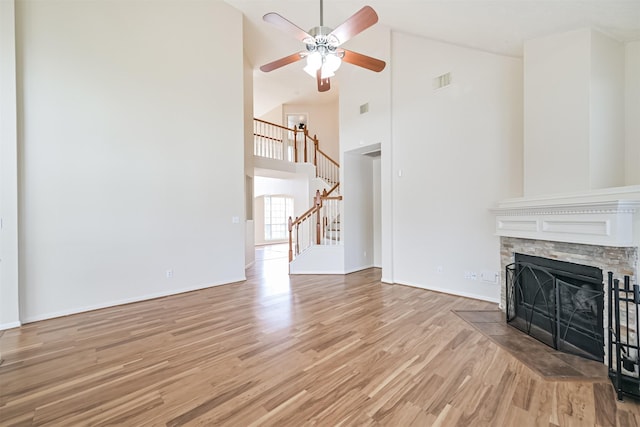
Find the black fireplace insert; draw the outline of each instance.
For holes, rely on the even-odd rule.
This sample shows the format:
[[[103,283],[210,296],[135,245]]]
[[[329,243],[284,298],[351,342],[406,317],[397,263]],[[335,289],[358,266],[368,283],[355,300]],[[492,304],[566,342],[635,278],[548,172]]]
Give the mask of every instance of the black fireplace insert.
[[[595,267],[517,253],[514,262],[506,267],[506,317],[508,323],[544,343],[558,350],[604,362],[604,329],[603,324],[604,290],[602,270]]]

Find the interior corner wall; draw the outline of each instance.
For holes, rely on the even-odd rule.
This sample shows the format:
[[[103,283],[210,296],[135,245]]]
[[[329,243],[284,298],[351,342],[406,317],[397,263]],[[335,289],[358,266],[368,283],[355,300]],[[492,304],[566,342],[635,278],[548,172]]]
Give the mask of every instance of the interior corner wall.
[[[640,185],[640,141],[640,41],[634,42],[630,42],[625,45],[625,160],[626,164],[625,169],[625,185]]]
[[[245,226],[245,266],[251,266],[255,261],[255,236],[253,212],[253,196],[254,154],[253,107],[253,68],[245,53],[243,56],[243,95],[244,117],[244,164],[245,184],[244,188],[245,210],[244,214]],[[243,18],[243,29],[245,22],[245,18]]]
[[[625,94],[625,50],[623,44],[597,31],[591,31],[589,106],[590,110],[589,119],[589,151],[590,189],[599,189],[623,186],[625,182]]]
[[[393,240],[394,279],[399,283],[497,302],[500,294],[499,284],[480,280],[500,272],[499,239],[495,235],[495,219],[490,210],[501,199],[522,196],[522,60],[434,41],[402,33],[393,33],[392,42],[393,61],[392,80],[393,198]],[[434,88],[434,78],[450,72],[451,85],[438,89]],[[465,277],[468,273],[476,273],[476,280]]]
[[[340,116],[340,150],[342,154],[341,162],[344,161],[345,152],[379,144],[381,151],[381,169],[380,196],[381,200],[380,223],[382,282],[394,283],[393,262],[393,235],[392,152],[391,125],[391,78],[394,64],[391,59],[391,44],[392,34],[389,28],[379,23],[349,41],[345,48],[384,60],[387,64],[383,72],[377,73],[344,63],[336,75],[340,82],[339,112]],[[366,242],[360,242],[352,249],[353,241],[345,237],[345,256],[357,257],[364,255],[359,250]],[[349,222],[349,204],[353,202],[345,196],[344,203],[345,217],[340,220]],[[360,107],[368,103],[368,112],[361,114]],[[346,178],[342,177],[342,181],[347,185]]]
[[[18,217],[18,162],[16,68],[15,21],[15,2],[11,0],[0,1],[0,216],[1,220],[0,227],[0,330],[20,326],[19,300]]]
[[[381,198],[381,158],[377,157],[372,160],[372,170],[373,202],[373,263],[374,267],[382,268],[382,240],[381,229],[382,225],[381,220],[381,213],[382,209]]]
[[[85,2],[23,0],[16,4],[20,162],[20,290],[24,320],[30,321],[243,280],[244,276],[244,227],[240,220],[244,211],[244,154],[242,14],[222,1],[192,1],[116,2],[104,0]]]
[[[280,125],[286,126],[286,123],[284,123],[284,118],[283,107],[284,106],[280,105],[261,116],[256,118],[262,119],[261,120]]]
[[[319,142],[319,148],[333,159],[339,161],[339,121],[338,100],[320,104],[283,104],[283,116],[282,121],[286,127],[285,118],[287,114],[307,113],[309,120],[307,128],[308,128],[310,136],[316,135]]]
[[[524,192],[526,196],[588,190],[590,185],[589,124],[590,112],[589,103],[591,30],[584,29],[526,41],[524,45]]]

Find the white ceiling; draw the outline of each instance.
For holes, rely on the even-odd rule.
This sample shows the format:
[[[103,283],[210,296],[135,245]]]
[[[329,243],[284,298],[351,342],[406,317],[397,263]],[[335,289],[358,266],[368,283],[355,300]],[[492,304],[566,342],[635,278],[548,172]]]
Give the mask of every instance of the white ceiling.
[[[622,42],[640,40],[640,0],[594,0],[582,1],[560,0],[421,0],[324,0],[324,25],[334,28],[366,4],[372,6],[379,15],[379,23],[398,31],[505,55],[522,56],[524,40],[586,27],[593,27]],[[254,114],[258,116],[283,103],[314,102],[327,102],[335,100],[339,90],[339,70],[331,82],[332,90],[322,94],[317,93],[314,80],[302,71],[302,61],[268,73],[261,72],[258,67],[263,64],[304,49],[303,44],[261,20],[267,12],[277,12],[303,29],[308,30],[318,25],[320,20],[319,0],[225,0],[245,14],[245,53],[254,67]]]

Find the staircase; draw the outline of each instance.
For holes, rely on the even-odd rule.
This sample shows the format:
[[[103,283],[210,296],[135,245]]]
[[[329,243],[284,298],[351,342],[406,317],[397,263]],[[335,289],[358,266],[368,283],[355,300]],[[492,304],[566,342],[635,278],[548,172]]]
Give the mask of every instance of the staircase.
[[[307,129],[287,128],[283,126],[254,118],[254,156],[280,163],[284,162],[296,165],[307,165],[314,170],[315,177],[319,179],[321,188],[317,190],[309,209],[294,219],[290,217],[288,223],[290,273],[339,272],[339,265],[319,270],[319,264],[313,258],[321,258],[320,262],[326,265],[326,260],[335,257],[337,263],[342,265],[343,259],[342,232],[340,224],[341,202],[339,175],[339,164],[320,149],[317,136],[310,136]],[[298,264],[307,266],[298,271]]]

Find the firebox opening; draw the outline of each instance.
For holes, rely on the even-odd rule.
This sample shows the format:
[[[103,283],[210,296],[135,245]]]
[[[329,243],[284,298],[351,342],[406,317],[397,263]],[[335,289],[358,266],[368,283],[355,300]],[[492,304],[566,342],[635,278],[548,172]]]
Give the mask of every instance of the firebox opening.
[[[515,262],[506,268],[507,322],[511,325],[552,347],[559,350],[604,362],[604,329],[603,325],[604,291],[602,270],[595,267],[517,253],[515,253]]]

